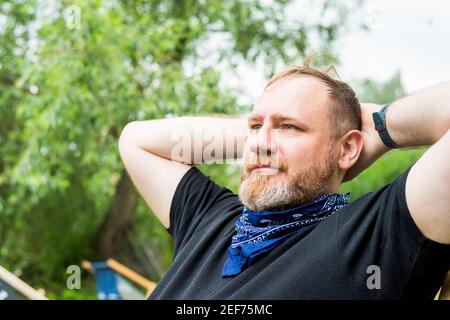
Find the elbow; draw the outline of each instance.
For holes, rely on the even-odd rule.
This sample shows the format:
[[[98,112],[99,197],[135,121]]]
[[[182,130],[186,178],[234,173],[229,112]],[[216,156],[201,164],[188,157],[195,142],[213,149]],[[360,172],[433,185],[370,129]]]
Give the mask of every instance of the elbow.
[[[125,126],[122,130],[118,140],[118,148],[121,155],[131,146],[133,146],[133,141],[136,140],[132,137],[135,136],[136,128],[136,121],[132,121],[134,122],[130,122],[127,124]]]

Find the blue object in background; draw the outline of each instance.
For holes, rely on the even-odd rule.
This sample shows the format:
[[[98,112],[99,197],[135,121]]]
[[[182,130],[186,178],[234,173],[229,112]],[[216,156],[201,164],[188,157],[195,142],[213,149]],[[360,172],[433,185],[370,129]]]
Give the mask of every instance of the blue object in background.
[[[2,281],[0,278],[0,300],[22,300],[22,299],[19,293],[7,283]]]
[[[112,269],[104,262],[95,262],[97,263],[92,263],[92,267],[95,269],[96,281],[97,295],[100,300],[117,300],[122,299],[117,286],[117,276],[116,272]]]

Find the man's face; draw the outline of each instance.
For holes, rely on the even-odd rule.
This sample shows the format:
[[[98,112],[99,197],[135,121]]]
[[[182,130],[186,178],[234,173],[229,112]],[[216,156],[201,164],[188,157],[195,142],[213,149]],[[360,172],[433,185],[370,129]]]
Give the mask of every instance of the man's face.
[[[330,123],[327,110],[331,102],[326,91],[328,87],[319,80],[309,76],[294,76],[288,78],[280,79],[267,88],[258,99],[248,120],[250,132],[244,147],[243,164],[239,197],[243,204],[248,208],[255,211],[270,210],[284,210],[298,205],[303,202],[311,201],[319,195],[329,191],[330,181],[336,172],[338,159],[338,154],[332,146]],[[270,164],[273,168],[257,168],[258,166]]]

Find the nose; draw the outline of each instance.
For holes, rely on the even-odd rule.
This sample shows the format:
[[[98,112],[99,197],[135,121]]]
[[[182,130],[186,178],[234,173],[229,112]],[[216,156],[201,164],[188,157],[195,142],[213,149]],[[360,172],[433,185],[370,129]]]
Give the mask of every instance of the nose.
[[[255,153],[259,156],[263,157],[265,156],[269,157],[277,153],[278,150],[279,138],[278,130],[271,129],[270,127],[266,127],[262,126],[256,134],[251,134],[249,138],[250,138],[250,150]]]

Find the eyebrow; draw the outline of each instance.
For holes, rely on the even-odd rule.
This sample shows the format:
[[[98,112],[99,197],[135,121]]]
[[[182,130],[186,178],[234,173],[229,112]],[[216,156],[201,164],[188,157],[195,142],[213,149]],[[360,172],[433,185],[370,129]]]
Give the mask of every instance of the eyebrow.
[[[299,119],[290,117],[284,116],[280,114],[273,114],[270,118],[283,121],[286,120],[294,121],[295,122],[305,127],[307,127],[307,125]],[[250,114],[248,117],[248,121],[254,121],[261,120],[263,117],[257,114]]]

